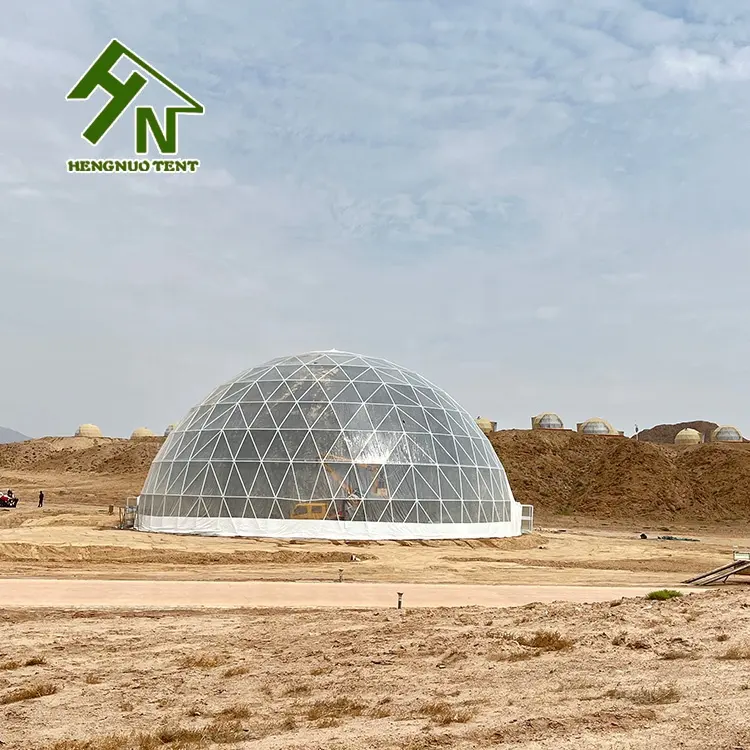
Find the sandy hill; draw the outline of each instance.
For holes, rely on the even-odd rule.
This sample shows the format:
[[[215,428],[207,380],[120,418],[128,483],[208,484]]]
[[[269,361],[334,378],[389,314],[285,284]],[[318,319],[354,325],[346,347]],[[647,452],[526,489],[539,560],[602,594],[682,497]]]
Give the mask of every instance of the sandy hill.
[[[83,438],[51,437],[0,446],[0,471],[4,468],[25,471],[89,472],[116,475],[135,473],[144,478],[164,438],[142,438],[134,441],[116,438]]]
[[[573,432],[529,431],[501,431],[493,434],[491,440],[506,469],[513,491],[520,502],[535,504],[537,512],[552,514],[571,514],[636,522],[640,519],[681,521],[742,520],[750,518],[750,446],[746,444],[707,444],[685,447],[640,442],[626,438],[587,436]]]
[[[694,429],[703,435],[706,442],[708,442],[711,434],[718,425],[713,422],[701,420],[692,421],[670,424],[661,424],[640,432],[638,435],[638,441],[665,444],[673,444],[675,437],[682,429],[689,428]]]
[[[533,504],[538,521],[550,516],[571,515],[636,523],[640,520],[675,522],[742,520],[750,518],[750,444],[709,444],[685,447],[657,444],[616,437],[585,436],[574,432],[512,430],[493,433],[491,440],[506,469],[518,501]],[[0,446],[0,487],[11,486],[23,497],[31,497],[42,487],[50,497],[65,496],[82,502],[103,505],[139,493],[150,465],[165,438],[155,437],[134,441],[111,438],[48,438]]]

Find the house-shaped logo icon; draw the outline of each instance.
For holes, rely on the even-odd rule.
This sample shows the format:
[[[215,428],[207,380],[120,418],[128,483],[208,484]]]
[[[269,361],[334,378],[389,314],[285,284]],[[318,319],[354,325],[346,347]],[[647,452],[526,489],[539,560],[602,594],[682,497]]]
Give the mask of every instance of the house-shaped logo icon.
[[[112,68],[123,58],[128,58],[153,79],[183,100],[184,105],[164,107],[163,126],[152,106],[135,106],[135,154],[147,155],[149,147],[149,131],[160,155],[174,155],[178,153],[178,133],[177,122],[179,114],[204,115],[204,106],[116,39],[113,39],[67,95],[66,100],[87,100],[98,87],[104,90],[112,97],[81,134],[92,145],[97,145],[143,90],[149,79],[136,70],[124,81],[113,75]]]

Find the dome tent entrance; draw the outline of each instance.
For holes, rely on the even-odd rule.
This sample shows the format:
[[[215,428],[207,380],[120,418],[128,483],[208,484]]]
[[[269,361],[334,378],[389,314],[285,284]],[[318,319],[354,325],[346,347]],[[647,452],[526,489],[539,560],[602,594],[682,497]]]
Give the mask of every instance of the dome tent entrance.
[[[415,373],[381,359],[333,351],[281,358],[247,371],[216,389],[171,431],[154,462],[140,497],[136,526],[139,530],[212,535],[344,539],[408,539],[503,537],[521,534],[521,505],[515,501],[502,464],[472,417],[444,392]]]

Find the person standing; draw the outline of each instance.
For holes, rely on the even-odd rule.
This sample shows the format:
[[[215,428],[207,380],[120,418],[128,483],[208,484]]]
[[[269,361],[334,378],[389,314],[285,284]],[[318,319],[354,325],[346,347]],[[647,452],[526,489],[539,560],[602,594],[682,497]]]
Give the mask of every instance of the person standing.
[[[39,499],[38,508],[42,508],[44,503],[44,492],[40,490],[39,495]]]

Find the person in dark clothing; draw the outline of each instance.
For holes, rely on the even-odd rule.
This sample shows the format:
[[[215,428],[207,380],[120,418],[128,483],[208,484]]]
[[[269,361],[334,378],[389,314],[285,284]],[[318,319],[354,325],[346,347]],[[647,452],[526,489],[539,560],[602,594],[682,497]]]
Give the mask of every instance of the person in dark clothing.
[[[40,491],[39,495],[39,499],[38,508],[42,508],[43,507],[44,499],[44,495],[43,491]]]

